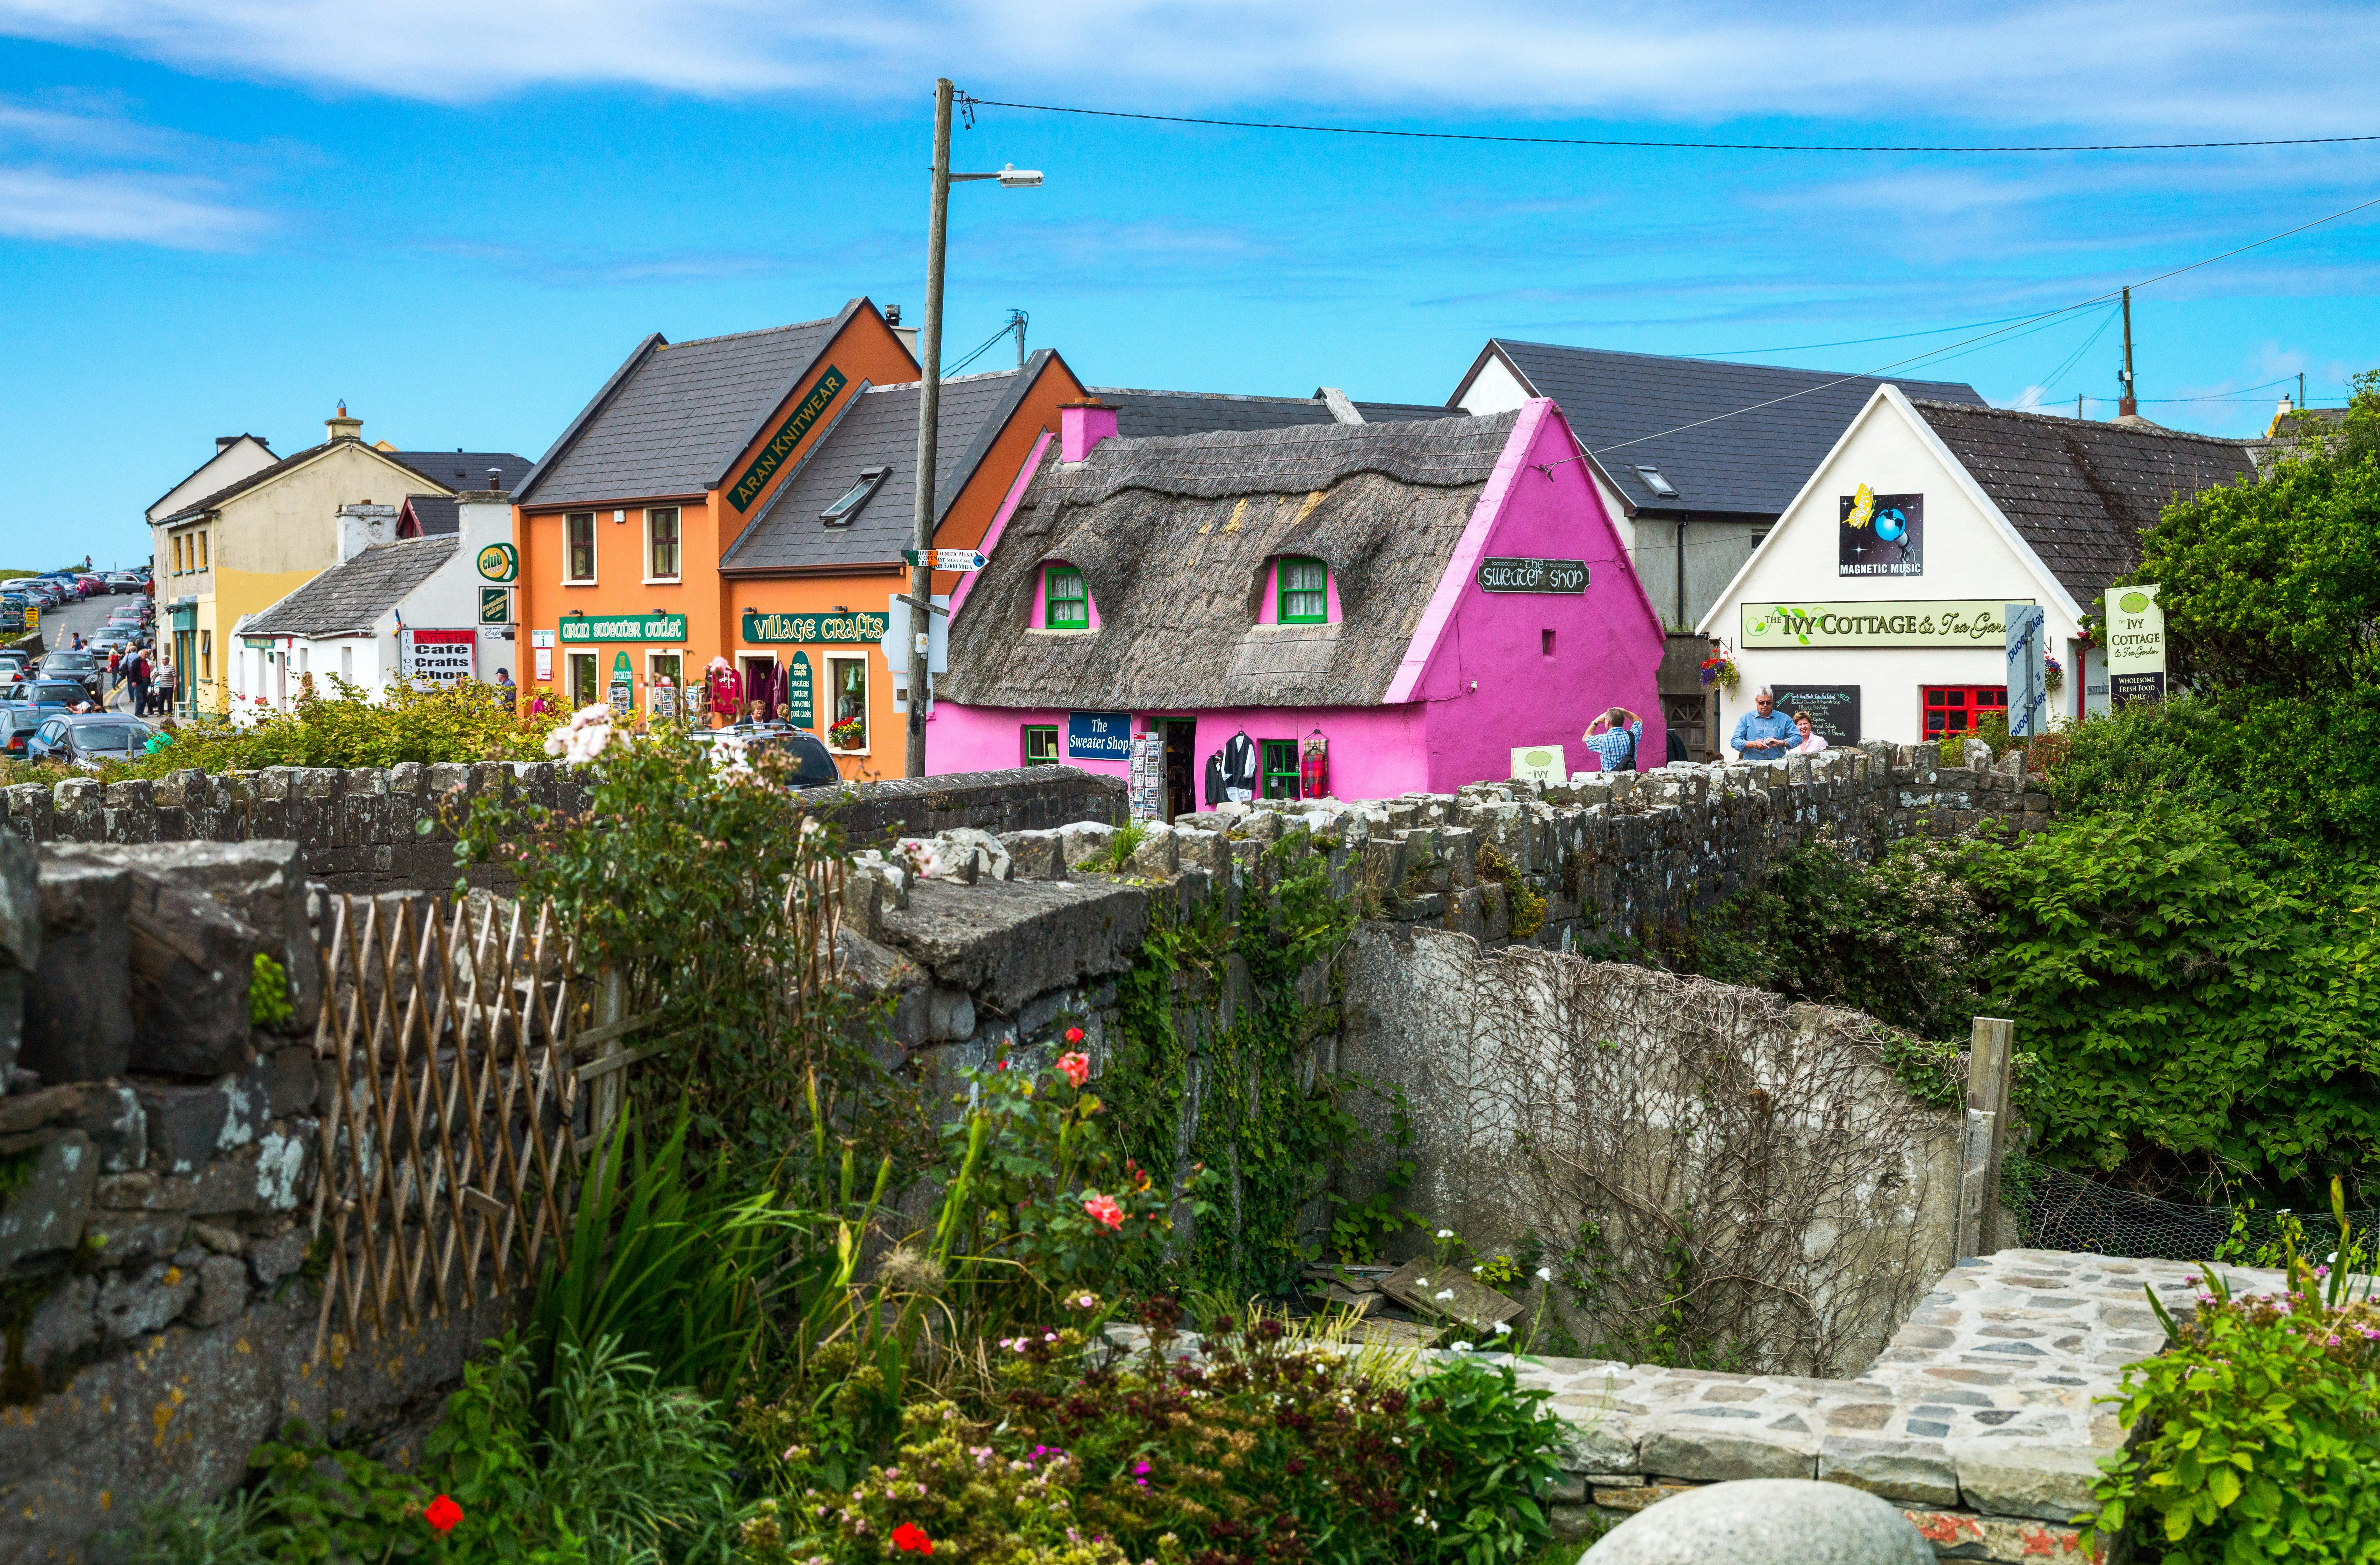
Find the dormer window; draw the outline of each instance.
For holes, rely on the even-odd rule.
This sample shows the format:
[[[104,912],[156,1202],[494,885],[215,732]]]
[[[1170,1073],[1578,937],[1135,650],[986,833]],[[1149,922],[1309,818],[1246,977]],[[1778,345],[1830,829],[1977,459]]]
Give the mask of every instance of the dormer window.
[[[820,520],[827,526],[847,526],[886,479],[892,470],[888,466],[865,468],[849,489],[820,513]]]
[[[1284,557],[1278,564],[1278,621],[1282,624],[1323,624],[1328,622],[1328,576],[1326,565],[1318,558]]]
[[[1073,566],[1053,564],[1045,567],[1044,588],[1044,624],[1046,628],[1057,630],[1086,630],[1089,628],[1089,601],[1087,584],[1080,571]]]
[[[1644,485],[1655,495],[1661,498],[1678,498],[1679,491],[1656,467],[1636,464],[1633,469]]]

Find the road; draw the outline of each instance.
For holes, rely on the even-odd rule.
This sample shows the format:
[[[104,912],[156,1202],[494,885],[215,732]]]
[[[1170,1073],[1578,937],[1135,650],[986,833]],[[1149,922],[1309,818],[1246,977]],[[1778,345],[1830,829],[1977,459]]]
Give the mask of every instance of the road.
[[[87,638],[98,633],[113,608],[135,601],[130,595],[115,594],[97,596],[42,612],[38,631],[42,637],[45,650],[53,650],[70,644],[72,635],[79,632]],[[114,692],[108,703],[111,710],[129,711],[128,693]]]

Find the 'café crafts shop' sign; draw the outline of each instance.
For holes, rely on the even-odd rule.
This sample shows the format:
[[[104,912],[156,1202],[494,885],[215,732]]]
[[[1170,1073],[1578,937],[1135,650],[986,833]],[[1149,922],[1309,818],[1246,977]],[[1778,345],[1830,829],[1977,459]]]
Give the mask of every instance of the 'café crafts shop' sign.
[[[741,617],[741,640],[747,645],[793,644],[850,644],[880,642],[889,631],[887,614],[862,611],[838,613],[771,613],[747,610]]]
[[[1906,601],[1760,605],[1746,602],[1741,606],[1741,649],[1928,647],[2004,646],[2006,603],[1979,601]]]

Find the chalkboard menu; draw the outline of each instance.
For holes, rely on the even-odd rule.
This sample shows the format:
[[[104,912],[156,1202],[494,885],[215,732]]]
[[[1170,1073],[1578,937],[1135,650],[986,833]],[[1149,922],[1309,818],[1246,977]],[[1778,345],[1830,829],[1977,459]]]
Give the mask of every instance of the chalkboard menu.
[[[1855,744],[1860,740],[1860,713],[1861,685],[1779,685],[1774,686],[1775,710],[1790,718],[1798,712],[1807,712],[1815,733],[1826,738],[1831,747]]]

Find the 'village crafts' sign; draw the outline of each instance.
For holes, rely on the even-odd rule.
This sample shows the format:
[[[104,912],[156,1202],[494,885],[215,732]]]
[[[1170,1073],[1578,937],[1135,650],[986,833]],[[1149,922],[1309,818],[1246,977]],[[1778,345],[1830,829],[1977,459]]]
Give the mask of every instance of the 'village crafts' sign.
[[[794,644],[841,644],[881,641],[889,629],[887,614],[864,611],[835,613],[779,613],[747,610],[741,618],[741,639],[747,645]]]
[[[738,513],[747,511],[847,382],[847,377],[834,366],[827,368],[727,494]]]
[[[1741,649],[2002,646],[2006,633],[2004,602],[1976,601],[1902,601],[1788,605],[1744,603],[1741,609]]]
[[[1587,563],[1578,560],[1516,558],[1489,558],[1482,561],[1474,578],[1481,590],[1492,593],[1584,594],[1590,579]]]

